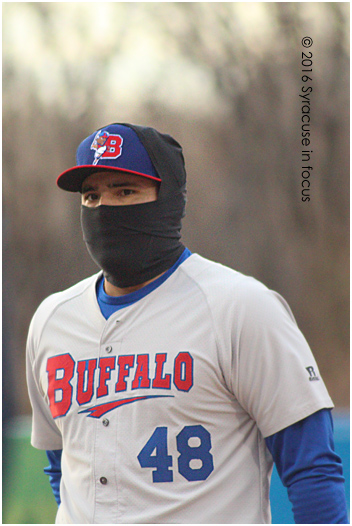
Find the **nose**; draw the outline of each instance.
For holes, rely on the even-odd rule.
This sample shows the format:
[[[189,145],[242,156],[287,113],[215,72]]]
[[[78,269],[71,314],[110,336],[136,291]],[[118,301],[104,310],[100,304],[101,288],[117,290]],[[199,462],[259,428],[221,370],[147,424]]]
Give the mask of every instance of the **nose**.
[[[113,197],[110,192],[102,192],[100,196],[99,203],[98,201],[97,206],[102,205],[113,205],[114,203]]]

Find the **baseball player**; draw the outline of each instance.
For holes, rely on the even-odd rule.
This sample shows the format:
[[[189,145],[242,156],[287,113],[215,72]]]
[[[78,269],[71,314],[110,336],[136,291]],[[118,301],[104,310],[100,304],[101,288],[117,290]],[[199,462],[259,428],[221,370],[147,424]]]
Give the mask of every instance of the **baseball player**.
[[[284,299],[256,280],[195,254],[183,246],[180,233],[186,198],[186,176],[181,146],[171,137],[151,128],[127,124],[111,124],[88,136],[77,149],[77,165],[62,173],[56,182],[62,190],[81,193],[81,224],[87,249],[101,271],[66,290],[49,296],[39,307],[31,321],[27,347],[27,372],[29,393],[33,411],[32,446],[47,451],[50,464],[46,470],[59,506],[56,523],[271,523],[269,496],[270,479],[274,461],[291,501],[296,523],[348,523],[341,460],[334,451],[331,412],[333,406],[312,353]],[[94,154],[101,146],[95,138],[104,137],[105,151]]]

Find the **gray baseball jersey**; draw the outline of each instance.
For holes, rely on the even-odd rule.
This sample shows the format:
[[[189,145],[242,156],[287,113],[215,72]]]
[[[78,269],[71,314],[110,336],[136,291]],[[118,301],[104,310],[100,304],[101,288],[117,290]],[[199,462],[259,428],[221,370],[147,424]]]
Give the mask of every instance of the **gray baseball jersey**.
[[[28,338],[27,361],[28,384],[33,411],[32,445],[40,449],[63,449],[62,460],[61,500],[56,523],[270,523],[269,486],[273,462],[265,443],[265,438],[321,409],[333,406],[307,342],[298,328],[289,307],[281,297],[254,279],[193,254],[158,288],[132,305],[116,312],[107,320],[102,316],[97,302],[95,285],[100,274],[90,277],[65,291],[52,295],[43,302],[33,317]]]

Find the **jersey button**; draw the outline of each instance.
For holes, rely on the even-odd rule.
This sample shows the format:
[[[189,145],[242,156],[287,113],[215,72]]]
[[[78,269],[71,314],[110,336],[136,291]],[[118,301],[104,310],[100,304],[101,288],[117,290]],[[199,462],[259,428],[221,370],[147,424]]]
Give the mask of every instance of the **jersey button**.
[[[106,483],[108,482],[106,477],[101,477],[100,479],[100,483],[104,485],[108,484]]]
[[[107,353],[113,352],[112,351],[112,346],[107,346],[105,349]]]
[[[102,421],[103,426],[107,427],[109,424],[109,420],[106,418],[105,417]]]

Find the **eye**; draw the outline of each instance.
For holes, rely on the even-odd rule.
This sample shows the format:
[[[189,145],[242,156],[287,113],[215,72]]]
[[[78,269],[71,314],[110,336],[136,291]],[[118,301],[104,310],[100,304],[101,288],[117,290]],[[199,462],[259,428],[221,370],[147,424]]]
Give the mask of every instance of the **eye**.
[[[91,202],[93,202],[99,199],[99,197],[97,193],[89,192],[91,193],[88,193],[84,194],[84,201]]]
[[[136,192],[135,191],[131,189],[125,188],[124,190],[123,188],[121,192],[123,196],[127,196],[131,195]]]

